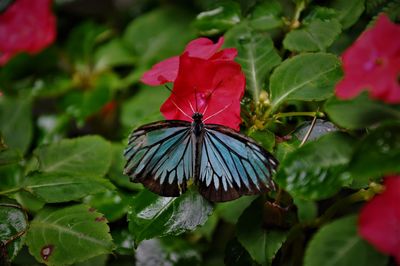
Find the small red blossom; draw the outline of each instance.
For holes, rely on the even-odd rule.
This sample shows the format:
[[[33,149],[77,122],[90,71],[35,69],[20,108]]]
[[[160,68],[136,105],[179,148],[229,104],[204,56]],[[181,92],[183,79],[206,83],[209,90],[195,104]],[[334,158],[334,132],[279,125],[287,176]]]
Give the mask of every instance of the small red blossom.
[[[15,0],[0,16],[0,65],[3,65],[9,61],[12,57],[21,52],[27,52],[31,54],[39,52],[54,41],[56,33],[56,21],[51,9],[51,0]]]
[[[224,41],[222,36],[215,44],[207,38],[199,38],[192,41],[185,47],[184,53],[188,53],[189,56],[192,57],[204,59],[219,60],[224,60],[231,61],[236,57],[237,53],[236,49],[232,48],[224,49],[218,52]],[[179,56],[174,56],[158,63],[153,66],[149,71],[145,72],[141,79],[142,82],[148,85],[154,86],[163,84],[169,82],[173,82],[176,78],[178,73],[179,65]]]
[[[373,27],[367,30],[357,39],[353,45],[346,50],[342,57],[344,73],[344,79],[339,82],[336,86],[336,96],[341,99],[350,99],[356,97],[362,90],[368,90],[371,98],[378,99],[391,104],[400,103],[400,84],[399,80],[400,70],[400,25],[393,24],[386,15],[381,14]]]
[[[383,253],[394,256],[398,264],[400,265],[400,188],[400,176],[393,176],[385,178],[385,189],[383,193],[374,197],[371,201],[366,204],[361,211],[359,218],[359,234],[366,240],[374,246],[375,248]]]
[[[245,77],[239,64],[233,61],[212,60],[190,57],[188,53],[184,53],[180,58],[180,64],[177,78],[174,83],[173,92],[160,109],[166,119],[172,119],[192,121],[190,115],[195,111],[203,113],[203,119],[206,123],[223,125],[238,130],[241,122],[240,111],[240,101],[244,94],[245,82]]]

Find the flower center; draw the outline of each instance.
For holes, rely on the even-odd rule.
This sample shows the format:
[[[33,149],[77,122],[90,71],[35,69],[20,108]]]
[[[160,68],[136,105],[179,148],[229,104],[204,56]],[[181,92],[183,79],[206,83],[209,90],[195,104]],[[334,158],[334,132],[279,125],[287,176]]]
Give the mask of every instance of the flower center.
[[[374,63],[375,63],[376,66],[380,66],[384,64],[384,59],[379,57],[377,58],[376,58]]]

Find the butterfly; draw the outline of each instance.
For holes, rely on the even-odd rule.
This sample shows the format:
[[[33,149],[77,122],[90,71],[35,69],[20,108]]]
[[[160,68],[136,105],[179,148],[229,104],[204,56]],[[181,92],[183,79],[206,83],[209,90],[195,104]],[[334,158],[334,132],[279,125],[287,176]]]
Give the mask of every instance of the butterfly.
[[[180,120],[169,120],[156,122],[141,126],[130,134],[127,147],[123,153],[127,161],[125,166],[124,173],[129,176],[133,182],[140,182],[151,191],[162,196],[176,197],[185,192],[192,181],[196,184],[201,195],[210,201],[215,202],[229,201],[244,195],[251,195],[263,193],[276,188],[271,176],[275,173],[278,163],[276,159],[253,140],[227,127],[220,125],[203,123],[203,115],[196,111],[192,116],[192,122]]]

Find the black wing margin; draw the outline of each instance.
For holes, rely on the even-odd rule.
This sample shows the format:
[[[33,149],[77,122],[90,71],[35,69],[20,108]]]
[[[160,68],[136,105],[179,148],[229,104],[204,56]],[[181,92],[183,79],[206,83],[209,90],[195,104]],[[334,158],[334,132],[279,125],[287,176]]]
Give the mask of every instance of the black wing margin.
[[[275,186],[272,177],[278,165],[277,160],[268,152],[259,145],[253,140],[236,132],[229,128],[219,125],[209,124],[205,126],[205,132],[201,150],[200,171],[196,181],[198,185],[200,193],[206,198],[216,202],[233,200],[243,195],[250,195],[263,193],[271,190],[275,190]]]
[[[193,176],[194,169],[195,143],[191,135],[190,122],[182,121],[171,120],[152,123],[140,127],[131,133],[128,145],[124,152],[127,162],[125,166],[124,173],[130,176],[132,182],[139,182],[153,192],[163,196],[174,197],[178,196],[186,191],[187,185],[187,180]]]

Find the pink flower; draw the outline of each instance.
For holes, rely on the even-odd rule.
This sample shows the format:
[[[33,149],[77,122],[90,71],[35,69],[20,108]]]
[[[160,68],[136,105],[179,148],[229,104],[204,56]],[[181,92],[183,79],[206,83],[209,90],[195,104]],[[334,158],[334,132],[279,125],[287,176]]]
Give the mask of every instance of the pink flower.
[[[381,14],[373,27],[367,30],[359,37],[353,45],[346,50],[342,57],[343,61],[344,77],[336,86],[336,96],[341,99],[350,99],[356,97],[362,90],[368,90],[371,98],[379,99],[387,103],[400,103],[400,85],[399,81],[400,69],[400,26],[391,22],[386,15]]]
[[[0,16],[0,65],[3,65],[9,61],[12,57],[21,52],[27,52],[31,54],[39,52],[54,41],[56,33],[56,23],[55,18],[51,10],[51,0],[15,0]]]
[[[236,57],[237,53],[236,49],[233,48],[229,49],[224,49],[218,52],[224,41],[222,36],[215,45],[210,39],[204,38],[199,38],[192,41],[187,45],[184,51],[191,57],[199,58],[203,59],[220,60],[225,60],[232,61]],[[169,82],[173,82],[176,78],[178,73],[179,65],[179,56],[174,56],[158,63],[152,67],[149,71],[145,72],[141,79],[142,82],[148,85],[154,86],[163,84]]]
[[[361,211],[359,219],[359,231],[360,235],[377,249],[383,253],[394,256],[398,264],[400,265],[400,176],[393,176],[385,178],[385,191],[381,194],[376,196],[369,202],[365,205]]]
[[[192,121],[191,115],[195,112],[199,112],[204,114],[203,121],[206,123],[223,125],[239,131],[241,122],[240,111],[240,102],[244,94],[245,84],[245,77],[239,64],[233,61],[237,53],[236,49],[232,48],[218,51],[223,43],[222,36],[217,43],[213,44],[211,40],[204,38],[197,39],[189,43],[182,55],[167,59],[153,66],[152,69],[145,73],[141,80],[148,85],[159,85],[168,82],[174,82],[173,92],[160,109],[166,119],[171,120],[181,120]]]

